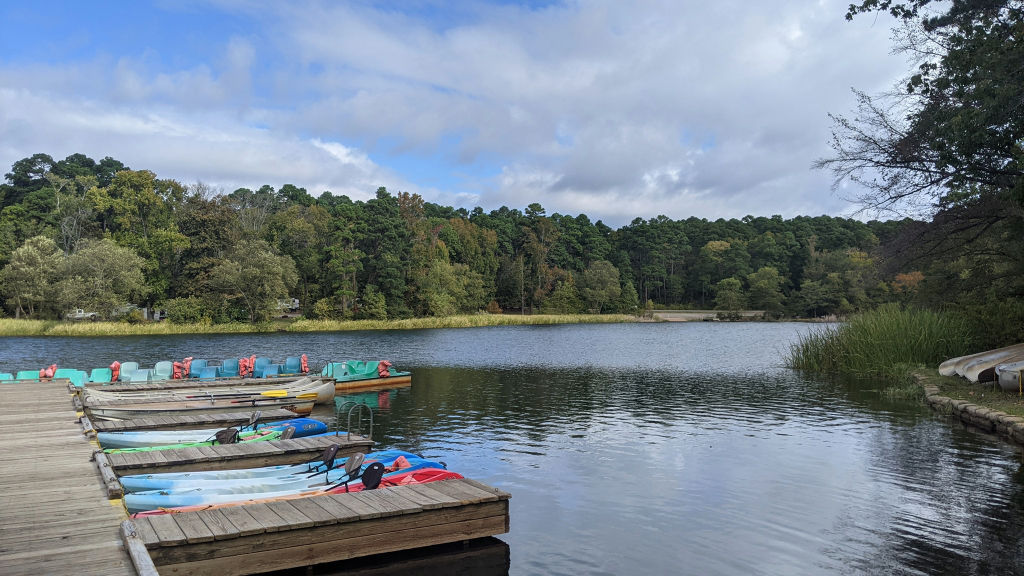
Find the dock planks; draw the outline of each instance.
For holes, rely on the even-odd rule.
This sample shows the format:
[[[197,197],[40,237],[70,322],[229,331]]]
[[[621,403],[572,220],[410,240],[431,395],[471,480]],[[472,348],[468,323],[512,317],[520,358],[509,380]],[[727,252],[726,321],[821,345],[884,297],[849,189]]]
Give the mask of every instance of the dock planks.
[[[3,486],[0,490],[0,573],[9,576],[25,574],[72,575],[135,575],[136,571],[123,545],[120,530],[125,511],[108,500],[99,471],[91,459],[95,447],[83,433],[66,387],[62,382],[33,382],[0,385],[4,400],[0,405],[0,468],[3,472]]]
[[[379,490],[316,496],[305,498],[133,519],[139,537],[160,571],[218,575],[241,574],[298,567],[492,536],[507,532],[509,528],[509,494],[471,480],[462,479],[435,482],[423,485],[388,487]]]

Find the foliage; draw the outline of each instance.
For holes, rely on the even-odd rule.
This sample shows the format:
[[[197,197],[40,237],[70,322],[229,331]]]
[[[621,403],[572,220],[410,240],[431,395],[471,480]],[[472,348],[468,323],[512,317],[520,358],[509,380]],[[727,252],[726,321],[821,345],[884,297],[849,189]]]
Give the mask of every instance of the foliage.
[[[605,260],[597,260],[592,262],[583,275],[583,280],[581,290],[582,296],[586,300],[588,307],[597,312],[601,312],[605,305],[619,298],[621,294],[619,272],[612,263]]]
[[[742,291],[742,283],[736,278],[730,277],[722,280],[715,285],[715,309],[730,312],[735,312],[744,309],[746,305],[746,298]]]
[[[831,374],[848,374],[862,376],[885,376],[905,372],[898,367],[905,365],[922,365],[935,366],[946,359],[965,354],[970,348],[970,329],[960,316],[952,314],[901,307],[897,304],[887,304],[875,310],[852,317],[848,322],[809,333],[792,346],[789,352],[787,362],[791,367],[812,372]]]
[[[166,301],[163,306],[167,313],[167,321],[177,324],[200,323],[205,318],[209,321],[210,315],[206,313],[203,301],[199,297],[194,296],[176,298]]]
[[[383,294],[379,292],[375,286],[371,284],[367,284],[364,289],[360,308],[356,317],[360,319],[376,320],[382,321],[387,319],[387,309],[386,300]]]
[[[148,292],[143,271],[145,262],[132,249],[120,246],[110,239],[96,240],[83,240],[78,251],[66,259],[61,269],[60,279],[56,285],[56,299],[62,309],[82,308],[96,311],[104,317],[112,317],[116,310],[129,303],[141,301]]]
[[[262,241],[247,241],[241,243],[231,255],[211,271],[210,283],[226,300],[236,302],[246,310],[250,322],[263,321],[267,319],[274,308],[277,299],[286,297],[297,280],[294,262],[288,257],[275,254],[269,245]]]
[[[1000,294],[1024,293],[1020,274],[994,256],[1004,251],[995,240],[986,243],[988,256],[939,267],[934,259],[898,266],[881,256],[920,222],[870,222],[828,217],[751,217],[727,220],[640,218],[616,230],[581,215],[550,214],[538,203],[521,210],[505,207],[487,212],[434,205],[413,194],[379,189],[369,201],[353,200],[326,192],[315,198],[294,185],[240,188],[226,195],[200,182],[186,186],[143,169],[132,170],[110,157],[97,162],[79,153],[58,161],[42,153],[15,163],[0,190],[0,268],[35,235],[50,238],[69,259],[101,239],[131,251],[142,263],[143,284],[115,299],[139,306],[191,298],[189,308],[201,301],[201,319],[211,322],[260,321],[270,316],[269,304],[279,297],[299,297],[309,316],[396,318],[455,315],[490,309],[523,314],[541,311],[586,309],[637,314],[642,302],[656,301],[656,307],[703,308],[712,307],[718,284],[730,277],[728,297],[771,312],[813,316],[851,313],[894,300],[939,306],[942,284],[953,282],[976,298],[991,286]],[[54,317],[79,294],[55,292],[33,308],[32,316]],[[0,286],[9,315],[29,311],[10,299],[13,279]],[[905,285],[897,274],[923,273],[915,292],[893,288]],[[186,322],[198,316],[186,309],[178,320]]]
[[[7,299],[8,306],[15,310],[15,315],[19,318],[24,315],[34,316],[37,309],[52,301],[53,295],[52,285],[57,276],[61,261],[56,243],[45,236],[37,236],[27,240],[24,245],[13,252],[8,263],[0,272],[0,284]]]

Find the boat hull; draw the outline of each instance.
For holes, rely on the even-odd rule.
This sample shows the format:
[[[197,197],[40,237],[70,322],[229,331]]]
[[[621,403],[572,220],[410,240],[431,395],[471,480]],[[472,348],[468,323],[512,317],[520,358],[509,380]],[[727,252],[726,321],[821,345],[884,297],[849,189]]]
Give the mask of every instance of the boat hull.
[[[335,381],[335,393],[345,393],[357,390],[362,390],[370,388],[378,388],[383,389],[410,386],[412,378],[410,373],[383,378],[371,378],[359,380]]]
[[[210,401],[170,402],[161,402],[92,406],[85,407],[91,418],[114,420],[119,420],[168,415],[190,415],[212,413],[250,413],[257,410],[274,409],[284,409],[301,416],[307,416],[312,412],[316,399],[272,398],[239,401],[222,399]]]
[[[97,442],[105,449],[120,449],[170,445],[205,441],[215,435],[221,428],[194,430],[158,430],[101,432],[97,432]],[[259,429],[282,429],[289,426],[295,428],[293,439],[327,432],[327,425],[319,420],[307,418],[297,418],[258,425]]]

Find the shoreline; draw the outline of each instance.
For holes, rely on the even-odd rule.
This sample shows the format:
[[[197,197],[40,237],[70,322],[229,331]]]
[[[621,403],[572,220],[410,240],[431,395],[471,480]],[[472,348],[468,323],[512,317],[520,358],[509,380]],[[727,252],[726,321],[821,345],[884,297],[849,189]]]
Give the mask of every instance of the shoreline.
[[[118,322],[72,322],[53,320],[0,319],[0,337],[103,337],[164,335],[253,334],[287,332],[300,333],[375,330],[407,330],[441,328],[464,328],[500,326],[578,324],[651,322],[630,315],[614,314],[564,314],[510,315],[475,314],[458,316],[417,318],[384,321],[372,320],[336,320],[278,319],[256,324],[243,323],[211,324],[198,323],[176,324],[168,321],[133,324]]]
[[[1005,404],[1006,400],[998,400],[999,395],[1012,396],[999,390],[982,389],[975,385],[971,385],[976,390],[968,390],[967,395],[971,396],[980,395],[978,399],[983,399],[986,393],[997,399],[997,403],[1011,412],[988,407],[979,402],[952,396],[964,396],[962,387],[947,380],[936,372],[916,371],[913,375],[916,382],[923,388],[926,401],[936,411],[955,416],[962,422],[987,432],[997,434],[1005,440],[1017,446],[1024,446],[1024,401],[1016,400],[1016,403]],[[942,384],[947,384],[944,391]]]

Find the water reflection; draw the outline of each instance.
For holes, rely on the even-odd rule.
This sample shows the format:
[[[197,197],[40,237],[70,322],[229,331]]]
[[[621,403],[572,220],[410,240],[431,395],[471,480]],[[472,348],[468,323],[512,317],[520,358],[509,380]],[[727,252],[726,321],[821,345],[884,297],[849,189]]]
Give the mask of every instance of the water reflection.
[[[782,368],[781,353],[806,326],[793,324],[700,324],[681,325],[567,326],[425,331],[148,339],[7,339],[0,351],[0,371],[58,361],[65,365],[101,365],[115,359],[139,358],[143,363],[187,355],[218,358],[244,354],[310,353],[310,360],[387,358],[414,373],[413,387],[391,391],[375,411],[375,440],[447,462],[452,469],[511,492],[510,570],[514,574],[605,574],[658,573],[737,574],[1019,573],[1024,565],[1024,479],[1017,451],[997,439],[951,423],[918,402],[888,400],[871,383],[815,381]]]

